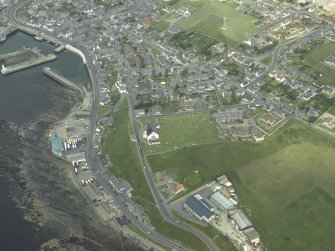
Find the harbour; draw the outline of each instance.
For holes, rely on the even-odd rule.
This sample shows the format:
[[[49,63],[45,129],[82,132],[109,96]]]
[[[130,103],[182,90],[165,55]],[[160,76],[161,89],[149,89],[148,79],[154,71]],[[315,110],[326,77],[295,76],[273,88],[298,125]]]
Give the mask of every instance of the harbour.
[[[1,68],[1,73],[4,75],[8,74],[29,68],[41,64],[55,60],[57,58],[56,56],[52,54],[44,55],[39,52],[38,49],[34,48],[24,48],[19,50],[12,52],[0,55],[0,62],[2,63]]]
[[[54,71],[49,67],[43,67],[43,73],[56,81],[61,84],[75,91],[79,91],[82,95],[82,91],[81,88],[79,88],[77,84],[66,78],[60,74],[59,74]]]
[[[42,65],[38,65],[7,75],[0,75],[0,130],[0,146],[1,150],[0,157],[1,202],[0,200],[1,221],[0,250],[34,251],[39,250],[41,245],[51,238],[65,238],[69,231],[80,232],[80,228],[76,230],[75,224],[68,220],[69,224],[65,227],[58,223],[52,223],[55,216],[43,216],[41,205],[36,207],[30,194],[40,190],[42,185],[47,183],[49,188],[55,190],[47,190],[48,196],[38,196],[49,204],[56,203],[61,206],[63,200],[56,194],[60,194],[53,185],[58,183],[60,188],[69,185],[68,180],[63,178],[59,178],[54,174],[50,176],[50,172],[60,173],[59,168],[60,163],[55,164],[49,153],[48,145],[43,136],[43,132],[47,124],[65,116],[79,100],[78,95],[71,92],[44,74]],[[57,56],[57,60],[46,62],[47,66],[63,74],[61,75],[79,85],[89,80],[86,68],[82,63],[81,58],[67,51],[63,51]],[[0,54],[5,55],[14,51],[20,51],[23,47],[38,48],[42,53],[47,55],[54,52],[55,46],[46,42],[37,40],[32,36],[19,31],[15,31],[7,36],[5,41],[0,44]],[[81,216],[77,219],[79,223],[83,219],[88,217],[87,213],[82,210],[74,209],[74,204],[71,210],[64,210],[57,220],[64,221],[64,216],[71,218],[71,211],[77,211]],[[27,176],[21,177],[21,167],[32,173]],[[24,180],[29,177],[30,186],[26,188]],[[19,136],[23,131],[25,136]],[[11,63],[17,63],[16,59]],[[36,218],[36,214],[41,215]]]

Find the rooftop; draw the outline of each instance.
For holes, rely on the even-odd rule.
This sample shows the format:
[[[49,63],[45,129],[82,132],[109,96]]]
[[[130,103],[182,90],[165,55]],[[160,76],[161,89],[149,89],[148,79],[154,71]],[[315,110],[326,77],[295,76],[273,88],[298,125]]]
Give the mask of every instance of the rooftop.
[[[230,212],[229,215],[231,218],[235,223],[241,231],[251,227],[253,226],[249,219],[247,217],[242,210],[238,209],[235,210]]]
[[[211,197],[212,201],[213,200],[220,206],[226,210],[236,205],[236,203],[235,203],[231,200],[222,195],[221,193],[218,192],[214,193]]]
[[[213,214],[212,213],[208,207],[203,204],[203,201],[201,201],[196,198],[192,196],[193,197],[189,197],[184,204],[188,207],[196,214],[201,218],[202,217],[206,217],[207,219],[211,218]]]

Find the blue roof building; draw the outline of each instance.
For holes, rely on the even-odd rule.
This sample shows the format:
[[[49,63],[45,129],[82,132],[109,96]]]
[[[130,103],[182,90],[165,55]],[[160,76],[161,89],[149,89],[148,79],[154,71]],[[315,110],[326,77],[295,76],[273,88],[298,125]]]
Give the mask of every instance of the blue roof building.
[[[64,150],[62,140],[60,138],[54,137],[52,139],[51,137],[51,142],[52,152],[57,155],[60,156],[62,155]]]
[[[185,201],[184,206],[186,210],[193,214],[200,220],[204,220],[208,222],[212,220],[215,217],[213,213],[214,209],[211,205],[204,200],[198,193],[197,195],[190,197]]]

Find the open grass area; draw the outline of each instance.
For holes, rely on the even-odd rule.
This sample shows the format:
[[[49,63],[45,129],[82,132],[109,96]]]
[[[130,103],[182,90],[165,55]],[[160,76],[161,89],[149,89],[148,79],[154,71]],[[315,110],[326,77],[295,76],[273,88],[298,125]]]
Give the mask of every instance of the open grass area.
[[[132,192],[138,202],[143,206],[150,218],[152,224],[158,232],[182,244],[190,249],[199,251],[208,250],[206,246],[195,236],[175,226],[164,221],[163,220],[156,206],[150,190],[147,184],[141,167],[137,155],[136,147],[135,143],[131,141],[129,131],[131,131],[131,126],[128,113],[128,105],[125,101],[120,107],[118,111],[113,113],[112,115],[114,119],[113,126],[106,130],[103,136],[102,151],[110,155],[113,165],[110,170],[115,175],[128,180],[134,189]]]
[[[163,31],[169,27],[169,22],[163,20],[158,22],[152,26],[153,29],[159,31]]]
[[[185,0],[173,0],[171,4],[171,7],[175,8],[173,9],[178,9],[182,7],[184,7],[188,8],[191,13],[195,12],[196,11],[202,7],[209,1],[207,0],[199,0],[195,1]]]
[[[273,54],[271,52],[271,54],[262,59],[261,62],[266,65],[270,65],[272,61]]]
[[[256,28],[254,24],[254,18],[245,14],[238,12],[234,4],[226,2],[225,3],[214,1],[202,0],[201,3],[205,2],[197,11],[193,13],[188,17],[181,20],[178,24],[183,30],[188,31],[194,30],[200,33],[215,39],[221,42],[225,42],[228,46],[233,46],[250,36],[255,34]],[[226,18],[227,29],[222,31],[223,19]]]
[[[227,174],[233,183],[241,202],[256,228],[260,233],[265,244],[270,250],[283,250],[284,246],[286,251],[307,250],[333,250],[334,244],[332,236],[335,223],[335,169],[333,164],[335,160],[335,141],[295,121],[291,120],[273,135],[265,140],[263,144],[215,144],[203,146],[198,146],[164,154],[148,156],[149,161],[154,172],[162,170],[167,170],[169,174],[194,188],[209,181],[222,174]]]
[[[148,154],[163,152],[179,149],[187,146],[217,142],[219,141],[217,131],[215,126],[215,122],[210,113],[205,112],[203,113],[195,113],[175,115],[160,116],[160,117],[142,119],[141,122],[144,126],[151,123],[158,122],[160,125],[160,129],[158,129],[158,133],[160,136],[161,145],[144,145],[144,151]]]
[[[329,114],[330,112],[330,114],[335,116],[335,106],[333,106],[328,112]]]
[[[314,71],[323,74],[321,75],[323,76],[316,80],[317,83],[321,85],[327,85],[334,86],[335,88],[335,81],[334,83],[335,75],[335,70],[323,64],[322,61],[331,55],[335,55],[335,43],[331,42],[330,43],[326,43],[319,45],[318,46],[314,48],[305,55],[303,59],[304,63],[308,66]]]

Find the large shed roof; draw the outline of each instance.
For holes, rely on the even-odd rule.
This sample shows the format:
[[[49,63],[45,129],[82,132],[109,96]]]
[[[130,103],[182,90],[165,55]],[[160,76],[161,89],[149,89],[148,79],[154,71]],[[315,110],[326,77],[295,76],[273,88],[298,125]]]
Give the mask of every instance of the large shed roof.
[[[217,203],[218,205],[226,210],[234,206],[235,205],[237,204],[235,203],[231,200],[222,195],[221,193],[217,192],[215,193],[211,196],[211,199]]]
[[[192,196],[186,200],[185,205],[190,208],[193,212],[197,214],[200,218],[204,216],[205,217],[208,219],[210,219],[211,218],[213,214],[212,213],[201,201],[196,198]]]
[[[231,218],[235,223],[241,231],[253,226],[253,225],[246,215],[245,215],[243,211],[239,209],[237,209],[235,210],[230,212],[229,214]]]

